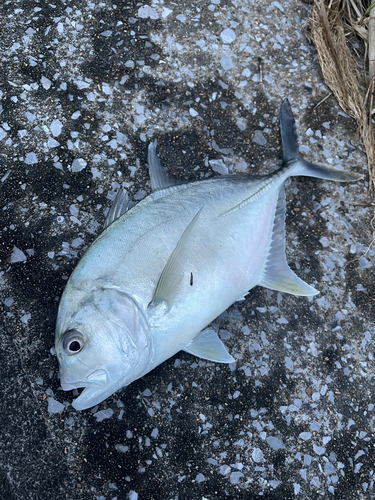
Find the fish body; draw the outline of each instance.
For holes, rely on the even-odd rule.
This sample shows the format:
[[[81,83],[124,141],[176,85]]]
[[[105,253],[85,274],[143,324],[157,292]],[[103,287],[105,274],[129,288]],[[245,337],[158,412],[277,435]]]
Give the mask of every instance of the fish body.
[[[285,99],[281,111],[281,132],[284,151],[283,167],[270,175],[256,178],[244,175],[225,176],[178,185],[167,176],[157,157],[154,145],[149,146],[149,164],[153,193],[128,211],[124,192],[118,195],[107,219],[106,228],[86,252],[69,279],[60,303],[56,329],[56,349],[60,366],[61,383],[64,390],[86,387],[72,405],[77,409],[84,409],[99,403],[121,387],[126,386],[181,350],[215,361],[227,363],[234,361],[213,330],[206,327],[235,301],[242,299],[256,284],[297,295],[315,295],[316,290],[299,279],[288,267],[285,255],[285,197],[283,184],[289,176],[304,175],[339,181],[356,181],[362,176],[306,162],[299,154],[295,126],[289,103]]]

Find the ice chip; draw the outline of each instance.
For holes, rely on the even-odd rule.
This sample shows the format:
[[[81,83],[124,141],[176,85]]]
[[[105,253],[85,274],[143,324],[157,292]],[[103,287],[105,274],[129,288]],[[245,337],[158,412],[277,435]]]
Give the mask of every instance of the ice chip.
[[[224,53],[223,53],[221,57],[221,65],[224,70],[228,70],[232,68],[233,67],[233,63],[231,58],[228,54]]]
[[[104,420],[105,419],[110,418],[113,414],[114,413],[112,409],[104,409],[106,410],[102,410],[94,414],[94,415],[97,420],[97,422],[100,422]]]
[[[258,130],[256,130],[253,138],[252,141],[259,145],[263,146],[267,143],[267,139],[264,136],[262,131]]]
[[[32,122],[36,119],[36,115],[32,114],[34,113],[26,112],[25,114],[28,120],[28,121]]]
[[[48,90],[51,86],[52,82],[47,78],[44,76],[42,76],[41,79],[42,87],[43,85],[44,89]]]
[[[323,455],[325,453],[326,449],[325,447],[322,447],[315,444],[313,444],[313,448],[316,454],[321,455]]]
[[[116,139],[118,143],[119,144],[123,145],[126,144],[127,140],[127,136],[124,134],[118,131],[116,131]]]
[[[108,83],[104,82],[102,82],[102,89],[103,93],[107,95],[111,95],[112,93],[112,89]]]
[[[237,127],[242,131],[244,131],[246,129],[247,125],[247,123],[245,119],[243,118],[239,118],[236,122]]]
[[[50,126],[50,130],[54,137],[56,137],[61,134],[62,127],[63,126],[59,119],[54,119],[51,124]]]
[[[71,168],[72,172],[78,172],[82,170],[86,167],[87,163],[83,158],[77,158],[79,159],[74,159]]]
[[[74,82],[77,86],[78,89],[84,89],[89,87],[90,85],[90,84],[82,80],[75,80]]]
[[[252,453],[252,459],[256,462],[258,463],[263,461],[264,456],[262,450],[258,448],[254,448],[253,452]]]
[[[49,397],[48,400],[48,407],[47,411],[50,413],[58,413],[62,411],[65,407],[63,404],[57,401],[52,397]]]
[[[230,480],[231,484],[238,484],[241,477],[243,477],[243,473],[236,471],[238,472],[232,472],[230,475]]]
[[[148,18],[153,19],[157,19],[160,17],[159,16],[156,10],[148,5],[147,5],[140,7],[138,10],[138,17],[146,19]]]
[[[209,163],[212,169],[213,170],[218,173],[222,175],[227,175],[228,173],[228,168],[224,163],[222,159],[218,160],[209,160]]]
[[[371,267],[371,263],[364,257],[362,256],[359,261],[359,269],[365,269]]]
[[[221,466],[220,467],[220,474],[225,475],[227,475],[230,471],[231,470],[229,466],[227,465],[223,465]]]
[[[269,482],[272,488],[275,488],[273,489],[277,488],[277,486],[282,482],[279,480],[270,480]]]
[[[57,147],[61,144],[53,138],[51,137],[49,137],[47,143],[49,148],[52,148]]]
[[[24,314],[20,319],[22,323],[27,324],[29,320],[31,317],[31,313],[27,313],[29,314]]]
[[[26,261],[26,256],[23,251],[18,248],[15,246],[14,245],[10,260],[11,263],[24,262]]]
[[[124,445],[118,444],[116,444],[115,447],[116,451],[118,451],[120,453],[126,453],[129,449],[129,447]]]
[[[29,164],[34,164],[38,162],[38,160],[36,154],[33,152],[29,152],[31,153],[28,153],[25,159],[25,163],[31,165]]]
[[[272,449],[277,450],[285,448],[284,444],[283,443],[280,439],[276,437],[271,436],[267,438],[267,442]]]
[[[165,18],[173,12],[173,10],[171,10],[171,9],[167,7],[163,7],[162,17]]]
[[[101,173],[96,167],[92,167],[91,170],[91,172],[93,176],[93,178],[99,178],[101,177]]]
[[[73,248],[77,248],[79,246],[83,243],[84,243],[84,240],[82,238],[78,237],[79,238],[75,238],[72,242],[71,245]]]
[[[224,43],[229,44],[233,42],[236,38],[236,34],[235,33],[231,28],[226,28],[228,29],[223,30],[220,35]]]

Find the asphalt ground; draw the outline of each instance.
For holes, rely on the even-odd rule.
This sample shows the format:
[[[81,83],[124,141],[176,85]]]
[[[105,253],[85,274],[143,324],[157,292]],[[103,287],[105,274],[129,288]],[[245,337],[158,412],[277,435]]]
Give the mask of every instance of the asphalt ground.
[[[327,94],[314,47],[306,40],[304,26],[310,6],[296,1],[197,0],[189,2],[154,1],[148,5],[134,2],[5,0],[1,3],[0,147],[1,253],[0,284],[0,499],[170,500],[227,498],[236,499],[374,499],[374,389],[373,385],[374,285],[371,208],[357,204],[366,199],[368,179],[347,185],[298,177],[287,183],[286,251],[288,263],[299,276],[322,293],[310,299],[274,292],[258,287],[224,313],[212,324],[237,362],[229,366],[206,362],[182,352],[93,409],[78,412],[70,405],[75,395],[61,391],[54,347],[54,329],[59,298],[76,263],[101,230],[107,212],[120,185],[135,202],[151,193],[146,161],[148,143],[157,138],[160,157],[173,175],[186,181],[226,174],[263,175],[279,167],[282,156],[278,117],[281,100],[288,96],[296,117],[301,149],[307,159],[367,174],[366,159],[355,137],[355,123],[342,112],[332,97],[315,107]]]

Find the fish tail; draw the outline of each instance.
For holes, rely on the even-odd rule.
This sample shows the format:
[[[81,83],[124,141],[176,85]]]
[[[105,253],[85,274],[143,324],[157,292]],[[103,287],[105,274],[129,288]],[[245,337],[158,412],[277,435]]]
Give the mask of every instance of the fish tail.
[[[324,165],[314,163],[304,160],[300,153],[295,122],[289,101],[286,97],[282,104],[280,114],[280,125],[283,150],[283,167],[288,170],[288,176],[306,176],[339,182],[353,182],[363,178],[362,174],[340,170]]]

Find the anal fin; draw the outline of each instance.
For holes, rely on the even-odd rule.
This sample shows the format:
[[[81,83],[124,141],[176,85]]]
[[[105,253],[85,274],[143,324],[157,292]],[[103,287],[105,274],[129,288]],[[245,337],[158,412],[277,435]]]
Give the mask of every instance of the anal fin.
[[[287,264],[283,269],[278,265],[275,269],[271,264],[266,270],[259,285],[263,286],[270,289],[301,296],[312,296],[319,293],[316,289],[306,283],[302,280],[291,270]]]
[[[263,286],[267,288],[296,295],[309,296],[318,294],[319,292],[299,278],[289,267],[286,260],[285,251],[285,194],[284,187],[281,187],[276,208],[271,245],[270,248],[266,265],[259,285]]]
[[[233,363],[235,360],[229,353],[215,331],[209,328],[207,328],[196,335],[193,339],[183,350],[191,354],[211,361],[223,363]]]

